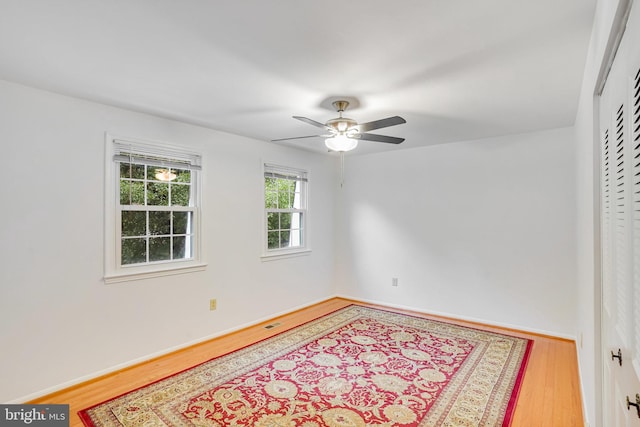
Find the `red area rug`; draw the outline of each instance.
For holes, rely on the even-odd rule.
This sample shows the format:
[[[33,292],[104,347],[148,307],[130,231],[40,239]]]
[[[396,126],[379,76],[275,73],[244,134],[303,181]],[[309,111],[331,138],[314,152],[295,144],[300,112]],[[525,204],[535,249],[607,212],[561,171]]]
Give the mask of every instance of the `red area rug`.
[[[79,412],[85,426],[215,426],[300,427],[431,426],[509,426],[532,343],[528,340],[387,311],[352,305],[278,335]]]

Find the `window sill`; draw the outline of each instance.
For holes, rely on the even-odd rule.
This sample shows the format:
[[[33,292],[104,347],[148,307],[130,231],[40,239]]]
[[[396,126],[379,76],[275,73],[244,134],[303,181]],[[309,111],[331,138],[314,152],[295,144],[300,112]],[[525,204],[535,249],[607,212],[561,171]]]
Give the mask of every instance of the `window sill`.
[[[198,264],[193,264],[185,266],[172,267],[160,270],[158,269],[143,271],[128,272],[122,273],[105,275],[104,280],[106,284],[118,283],[137,280],[174,275],[202,271],[206,270],[207,264],[200,263]]]
[[[263,262],[272,261],[283,259],[310,255],[312,249],[302,249],[300,250],[293,250],[289,251],[277,252],[264,254],[260,257]]]

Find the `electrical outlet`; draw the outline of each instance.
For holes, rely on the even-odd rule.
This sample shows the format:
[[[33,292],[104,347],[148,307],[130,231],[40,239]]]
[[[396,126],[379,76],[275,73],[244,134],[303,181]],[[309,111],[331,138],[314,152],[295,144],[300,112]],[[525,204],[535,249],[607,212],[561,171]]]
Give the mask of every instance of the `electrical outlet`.
[[[398,278],[394,278],[396,277],[392,278],[392,286],[397,287],[398,285]]]
[[[216,310],[217,306],[217,300],[215,299],[210,299],[210,309],[211,311]]]

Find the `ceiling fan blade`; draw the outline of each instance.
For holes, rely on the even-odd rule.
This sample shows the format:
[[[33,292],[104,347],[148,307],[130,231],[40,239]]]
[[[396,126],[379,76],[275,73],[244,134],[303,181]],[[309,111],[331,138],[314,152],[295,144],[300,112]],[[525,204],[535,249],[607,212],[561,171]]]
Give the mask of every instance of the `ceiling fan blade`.
[[[365,123],[357,125],[357,127],[361,133],[366,132],[373,130],[382,128],[401,124],[406,123],[406,120],[401,117],[397,116],[387,118]]]
[[[283,141],[300,139],[311,138],[327,138],[331,136],[329,135],[310,135],[308,136],[303,136],[286,138],[276,139],[272,139],[271,142],[276,142]]]
[[[324,124],[308,118],[299,116],[293,116],[293,118],[299,120],[317,127],[322,128],[328,129],[328,127]]]
[[[379,142],[397,144],[401,143],[406,139],[382,135],[373,134],[365,133],[359,133],[359,139],[364,140]]]

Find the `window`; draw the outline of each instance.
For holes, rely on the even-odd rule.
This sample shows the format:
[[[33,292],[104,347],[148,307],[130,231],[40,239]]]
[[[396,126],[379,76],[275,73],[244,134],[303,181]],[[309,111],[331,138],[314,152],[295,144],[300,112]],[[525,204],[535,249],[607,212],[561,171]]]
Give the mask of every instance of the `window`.
[[[307,237],[307,200],[308,184],[307,171],[268,164],[264,164],[264,171],[265,231],[265,256],[287,255],[308,252]]]
[[[176,147],[126,139],[118,139],[107,137],[107,169],[108,203],[107,226],[112,229],[113,242],[108,239],[106,282],[128,280],[192,270],[201,269],[199,247],[199,207],[200,155],[188,152]]]

